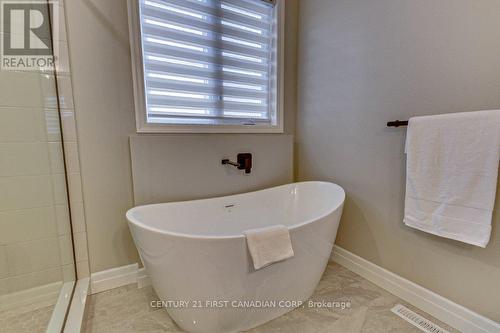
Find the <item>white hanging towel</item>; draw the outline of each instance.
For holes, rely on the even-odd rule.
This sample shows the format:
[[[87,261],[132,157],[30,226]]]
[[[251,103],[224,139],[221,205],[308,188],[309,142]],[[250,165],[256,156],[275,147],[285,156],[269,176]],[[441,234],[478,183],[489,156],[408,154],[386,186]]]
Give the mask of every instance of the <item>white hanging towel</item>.
[[[500,110],[492,110],[449,114],[433,116],[416,117],[409,120],[406,145],[407,163],[405,210],[404,222],[408,226],[433,234],[486,248],[490,238],[492,215],[495,200],[500,152]]]
[[[288,228],[287,227],[280,225],[269,227],[244,231],[245,237],[246,235],[247,246],[253,260],[254,268],[257,270],[277,262],[293,257],[294,255]]]

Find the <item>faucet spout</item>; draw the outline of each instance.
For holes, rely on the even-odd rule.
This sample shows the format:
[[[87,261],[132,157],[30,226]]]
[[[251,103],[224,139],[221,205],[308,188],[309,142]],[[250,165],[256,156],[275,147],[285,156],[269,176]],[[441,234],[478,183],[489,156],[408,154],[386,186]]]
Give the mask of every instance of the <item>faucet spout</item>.
[[[236,162],[231,161],[228,159],[223,159],[222,162],[223,165],[230,165],[234,166],[238,168],[240,167],[240,164]]]
[[[252,154],[248,153],[241,153],[237,155],[237,162],[234,162],[228,159],[224,159],[221,161],[223,166],[224,165],[231,165],[236,167],[240,170],[245,170],[246,175],[251,173],[252,165]]]

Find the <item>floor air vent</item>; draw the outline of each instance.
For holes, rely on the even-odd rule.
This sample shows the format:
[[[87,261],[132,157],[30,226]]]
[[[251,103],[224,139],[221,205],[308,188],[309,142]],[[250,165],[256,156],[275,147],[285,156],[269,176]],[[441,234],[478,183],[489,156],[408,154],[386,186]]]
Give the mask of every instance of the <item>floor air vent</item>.
[[[391,310],[391,311],[411,324],[425,332],[430,333],[450,333],[432,322],[417,314],[401,304],[396,304]]]

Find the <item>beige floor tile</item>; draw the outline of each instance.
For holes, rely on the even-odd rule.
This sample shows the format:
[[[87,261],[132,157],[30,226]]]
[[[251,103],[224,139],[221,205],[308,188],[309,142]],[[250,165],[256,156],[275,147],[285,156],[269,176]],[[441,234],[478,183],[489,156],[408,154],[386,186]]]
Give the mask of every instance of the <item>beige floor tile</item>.
[[[343,302],[344,307],[330,308],[322,308],[303,306],[265,324],[248,331],[248,333],[272,333],[276,332],[303,333],[419,333],[418,329],[397,316],[390,311],[395,304],[400,303],[410,307],[414,311],[453,333],[458,332],[441,323],[422,311],[410,306],[398,298],[354,273],[335,263],[330,263],[311,300],[316,301],[332,301]],[[84,333],[119,332],[181,333],[182,331],[172,320],[164,309],[150,308],[150,301],[158,299],[151,286],[138,290],[136,285],[130,285],[90,296]]]
[[[0,331],[3,333],[21,333],[25,332],[36,333],[40,332],[41,333],[45,332],[51,317],[54,308],[53,304],[52,306],[44,307],[35,310],[25,311],[21,308],[17,309],[0,312]]]

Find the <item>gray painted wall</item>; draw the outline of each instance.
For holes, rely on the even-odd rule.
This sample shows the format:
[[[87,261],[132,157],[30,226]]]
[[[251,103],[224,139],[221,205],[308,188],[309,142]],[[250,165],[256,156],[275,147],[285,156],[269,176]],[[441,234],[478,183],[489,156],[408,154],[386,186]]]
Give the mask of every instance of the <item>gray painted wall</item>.
[[[236,135],[232,134],[208,136],[200,134],[181,135],[175,135],[135,136],[130,137],[134,194],[135,205],[189,200],[228,195],[281,185],[293,182],[293,136],[265,134],[255,135]],[[221,166],[221,159],[228,158],[234,161],[239,152],[251,153],[253,158],[252,172],[248,175],[232,166]]]
[[[299,37],[299,106],[297,117],[298,151],[298,180],[320,179],[336,182],[346,189],[348,197],[336,244],[383,267],[415,282],[496,321],[500,321],[500,215],[498,211],[500,202],[497,198],[490,245],[484,249],[433,236],[405,227],[402,222],[403,215],[405,158],[404,151],[405,129],[386,129],[385,124],[388,120],[406,119],[410,116],[500,108],[500,2],[496,0],[377,0],[309,0],[300,2]]]

